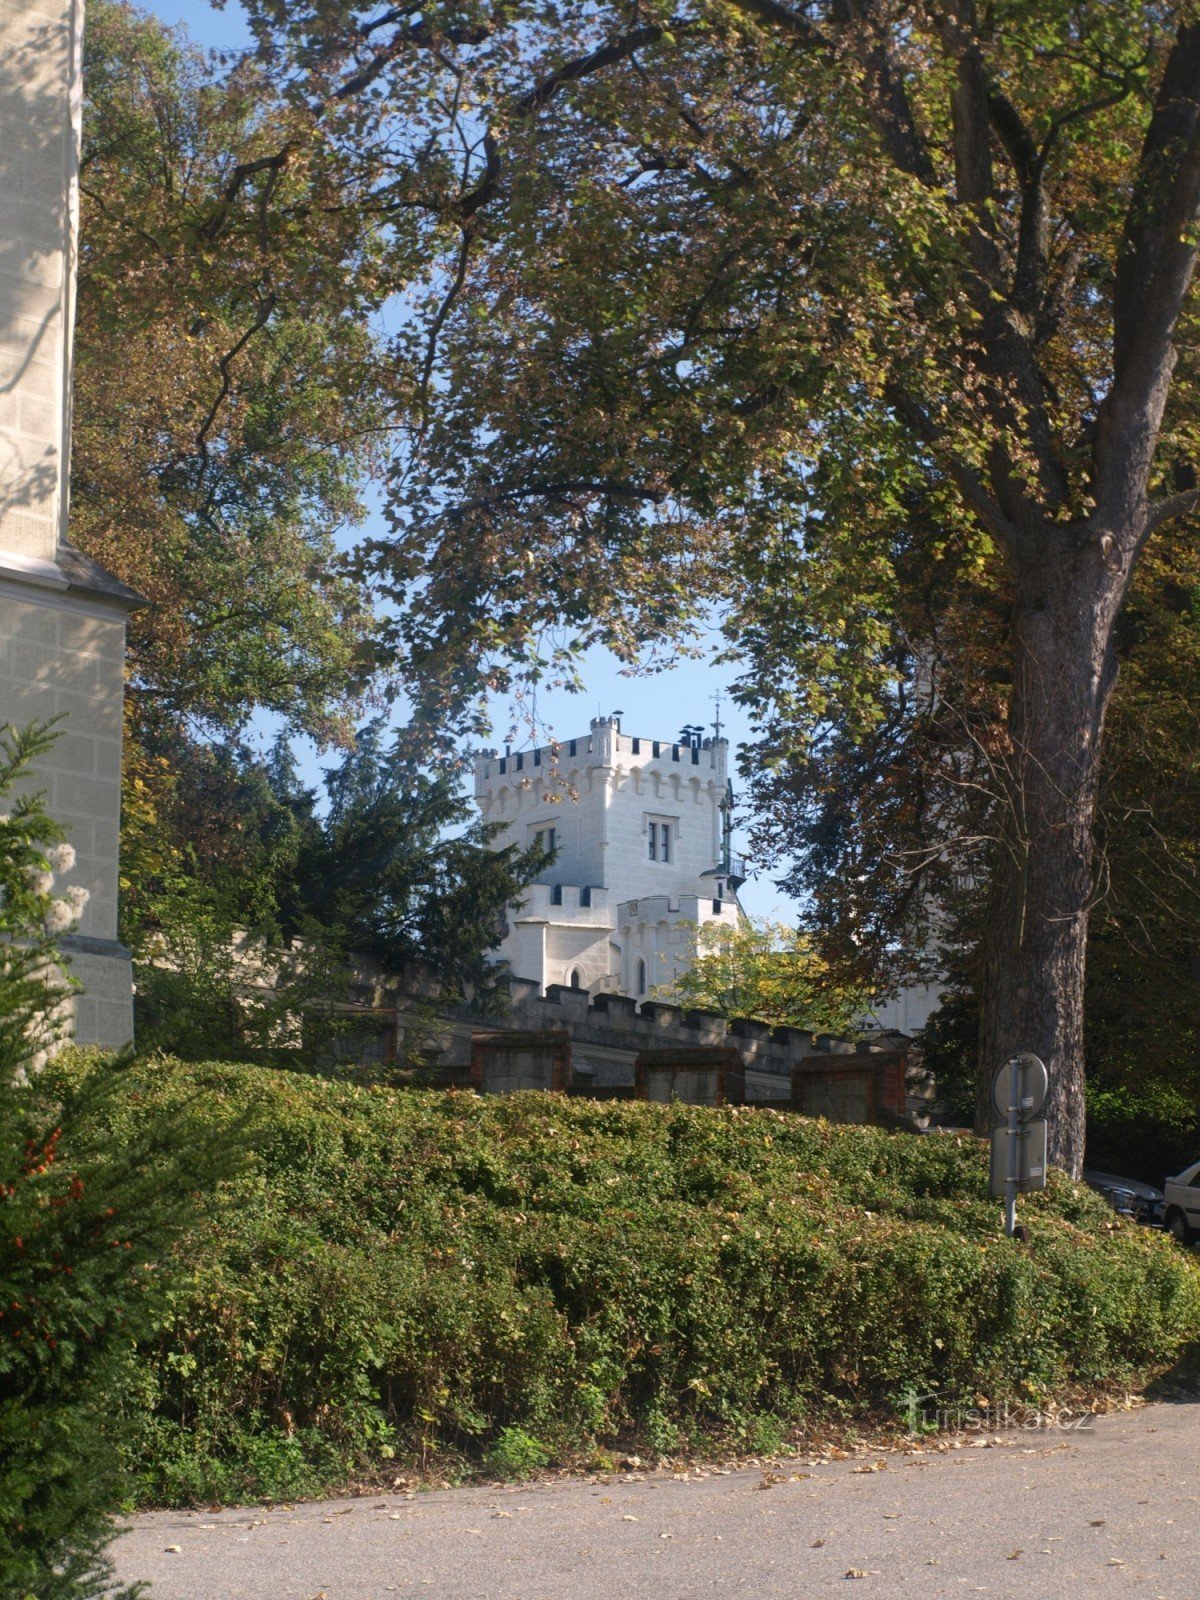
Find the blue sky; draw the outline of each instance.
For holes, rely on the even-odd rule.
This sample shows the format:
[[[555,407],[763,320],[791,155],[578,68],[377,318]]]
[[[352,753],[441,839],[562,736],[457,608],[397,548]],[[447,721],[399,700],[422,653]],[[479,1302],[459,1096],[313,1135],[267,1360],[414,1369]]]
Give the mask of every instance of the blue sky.
[[[574,693],[559,689],[538,689],[536,715],[549,734],[566,739],[585,731],[592,716],[622,710],[625,731],[651,738],[673,738],[685,723],[701,724],[710,731],[715,717],[714,696],[720,695],[723,731],[736,747],[752,737],[746,714],[734,704],[727,691],[735,671],[707,660],[686,660],[660,674],[628,676],[612,655],[600,649],[589,652],[582,663],[586,692]],[[203,0],[143,0],[143,9],[171,24],[182,24],[194,41],[210,49],[237,48],[250,42],[243,11],[236,0],[219,9]],[[748,883],[740,895],[747,910],[757,916],[773,915],[791,920],[797,908],[768,880],[760,877]],[[493,744],[503,745],[512,717],[510,706],[498,700],[494,708]],[[314,755],[305,763],[310,781],[316,778],[319,763]],[[715,633],[706,643],[715,651],[720,641]],[[369,524],[365,534],[383,531]]]

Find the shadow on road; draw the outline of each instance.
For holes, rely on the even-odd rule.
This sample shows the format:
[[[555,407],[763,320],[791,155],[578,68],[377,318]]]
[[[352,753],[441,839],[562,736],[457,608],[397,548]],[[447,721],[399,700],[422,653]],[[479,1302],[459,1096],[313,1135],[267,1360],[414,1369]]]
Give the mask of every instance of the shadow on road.
[[[1174,1403],[1200,1403],[1200,1341],[1188,1346],[1182,1356],[1168,1369],[1153,1380],[1146,1390],[1147,1400]]]

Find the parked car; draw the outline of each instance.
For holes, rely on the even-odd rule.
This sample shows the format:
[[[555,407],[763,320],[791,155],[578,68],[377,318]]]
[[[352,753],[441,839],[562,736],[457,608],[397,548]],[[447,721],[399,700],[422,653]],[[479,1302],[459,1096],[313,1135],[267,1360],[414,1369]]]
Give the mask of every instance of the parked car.
[[[1182,1244],[1190,1243],[1200,1232],[1200,1161],[1196,1161],[1175,1177],[1166,1178],[1163,1214],[1164,1225],[1176,1240]]]
[[[1158,1225],[1162,1221],[1163,1191],[1139,1181],[1093,1170],[1085,1170],[1083,1174],[1084,1181],[1104,1197],[1121,1214],[1143,1223]]]

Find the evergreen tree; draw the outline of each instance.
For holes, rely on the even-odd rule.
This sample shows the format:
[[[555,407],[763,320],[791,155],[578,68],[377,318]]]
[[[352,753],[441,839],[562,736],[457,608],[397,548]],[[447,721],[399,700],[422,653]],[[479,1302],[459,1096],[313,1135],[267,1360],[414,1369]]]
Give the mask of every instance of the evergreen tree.
[[[47,1056],[63,1038],[66,977],[55,939],[70,926],[81,902],[79,893],[54,881],[70,873],[74,853],[29,784],[30,764],[54,742],[50,729],[32,726],[0,737],[0,794],[12,807],[0,822],[0,1588],[4,1600],[94,1600],[111,1593],[105,1547],[113,1535],[112,1517],[127,1488],[122,1477],[123,1387],[131,1378],[133,1341],[151,1330],[170,1290],[169,1246],[195,1211],[196,1197],[234,1163],[239,1142],[231,1129],[223,1130],[220,1154],[179,1115],[156,1112],[140,1120],[135,1137],[117,1144],[103,1137],[106,1110],[120,1094],[122,1066],[98,1059],[88,1072],[62,1074]]]

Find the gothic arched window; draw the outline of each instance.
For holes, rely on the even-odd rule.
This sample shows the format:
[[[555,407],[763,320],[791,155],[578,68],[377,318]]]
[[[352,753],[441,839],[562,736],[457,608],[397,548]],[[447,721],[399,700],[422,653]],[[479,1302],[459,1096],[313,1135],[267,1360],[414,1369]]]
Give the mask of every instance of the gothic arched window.
[[[643,997],[646,993],[647,975],[646,963],[643,958],[638,960],[637,967],[637,982],[636,986],[638,995]]]
[[[577,968],[571,970],[569,983],[572,990],[579,990],[583,987],[581,971]]]

